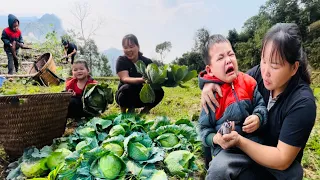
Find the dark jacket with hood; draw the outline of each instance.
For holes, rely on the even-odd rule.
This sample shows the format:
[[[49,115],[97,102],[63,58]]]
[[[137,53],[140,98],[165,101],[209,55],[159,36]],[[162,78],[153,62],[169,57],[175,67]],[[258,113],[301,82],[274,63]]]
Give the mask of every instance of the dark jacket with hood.
[[[5,28],[2,33],[1,40],[3,41],[4,45],[4,49],[6,52],[10,52],[10,44],[14,41],[21,43],[23,43],[23,40],[21,31],[18,29],[17,31],[13,31],[13,25],[16,19],[17,20],[19,24],[20,23],[16,16],[9,14],[8,17],[8,23],[9,27]],[[16,46],[16,49],[20,48],[18,47],[20,46]]]
[[[259,143],[263,143],[259,137],[259,130],[265,126],[267,121],[267,109],[264,101],[262,96],[258,90],[257,82],[250,76],[241,72],[240,72],[235,80],[231,83],[226,83],[222,81],[215,77],[210,76],[204,71],[199,74],[199,85],[202,90],[204,83],[215,83],[220,85],[222,91],[223,97],[215,96],[220,106],[216,108],[216,112],[213,112],[209,107],[209,115],[202,109],[201,114],[199,120],[200,134],[203,144],[207,147],[211,147],[212,155],[217,155],[222,148],[220,146],[213,143],[213,136],[217,133],[220,128],[222,124],[228,120],[235,121],[235,130],[240,134],[250,139]],[[242,128],[245,118],[253,114],[258,116],[260,120],[260,126],[258,130],[252,133],[248,134],[242,131]]]

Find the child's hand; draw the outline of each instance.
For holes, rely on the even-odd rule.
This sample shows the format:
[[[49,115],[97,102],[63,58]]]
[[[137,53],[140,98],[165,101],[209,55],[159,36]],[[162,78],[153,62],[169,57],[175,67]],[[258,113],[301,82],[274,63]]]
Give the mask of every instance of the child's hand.
[[[76,94],[73,89],[67,89],[69,90],[67,91],[72,93],[72,96],[75,96]]]
[[[245,120],[243,124],[242,130],[247,133],[251,133],[255,131],[259,128],[260,124],[260,121],[258,116],[256,115],[251,115],[249,116],[248,116]]]

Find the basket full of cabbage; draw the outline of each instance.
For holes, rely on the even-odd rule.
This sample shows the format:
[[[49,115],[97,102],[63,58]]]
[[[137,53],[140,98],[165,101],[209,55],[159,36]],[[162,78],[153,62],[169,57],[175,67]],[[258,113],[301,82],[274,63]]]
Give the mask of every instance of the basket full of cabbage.
[[[77,179],[90,180],[134,179],[163,180],[171,178],[186,178],[194,176],[199,167],[196,161],[199,157],[201,146],[194,124],[190,121],[186,119],[181,119],[173,122],[163,115],[150,120],[143,119],[134,115],[124,114],[120,115],[112,115],[99,118],[95,117],[81,126],[77,127],[71,135],[54,139],[52,146],[46,146],[41,149],[32,147],[25,150],[22,157],[17,161],[10,164],[8,168],[8,174],[7,179],[11,180],[18,179],[79,180]]]

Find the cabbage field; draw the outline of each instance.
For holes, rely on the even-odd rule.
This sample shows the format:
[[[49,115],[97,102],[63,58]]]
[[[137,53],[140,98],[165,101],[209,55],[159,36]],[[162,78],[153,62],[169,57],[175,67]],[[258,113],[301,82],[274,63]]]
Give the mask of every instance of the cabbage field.
[[[31,148],[26,149],[22,157],[17,161],[10,164],[7,179],[22,179],[27,178],[31,179],[68,180],[84,179],[82,180],[103,179],[138,179],[161,180],[170,178],[175,179],[184,179],[189,177],[195,179],[199,178],[199,174],[197,173],[203,164],[196,160],[200,158],[201,143],[199,140],[194,123],[187,119],[181,119],[174,121],[165,116],[160,116],[147,120],[136,115],[126,114],[114,115],[104,116],[100,118],[95,117],[79,126],[69,135],[54,140],[52,146],[46,146],[41,149]]]

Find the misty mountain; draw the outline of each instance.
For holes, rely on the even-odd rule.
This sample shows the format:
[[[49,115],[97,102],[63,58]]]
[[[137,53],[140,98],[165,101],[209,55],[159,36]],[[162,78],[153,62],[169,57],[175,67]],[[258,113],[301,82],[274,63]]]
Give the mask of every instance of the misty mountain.
[[[115,48],[110,48],[102,52],[102,54],[106,55],[109,61],[109,62],[113,75],[116,75],[116,71],[115,66],[116,66],[116,62],[119,56],[123,55],[123,51]]]
[[[61,20],[55,15],[53,14],[44,14],[41,18],[33,17],[18,17],[18,18],[20,22],[20,30],[22,31],[22,35],[27,39],[33,41],[41,41],[45,40],[45,37],[47,33],[55,31],[58,35],[59,36],[64,35],[65,31],[62,26]],[[8,17],[3,15],[4,16],[0,16],[0,28],[3,29],[7,27],[8,27]]]

